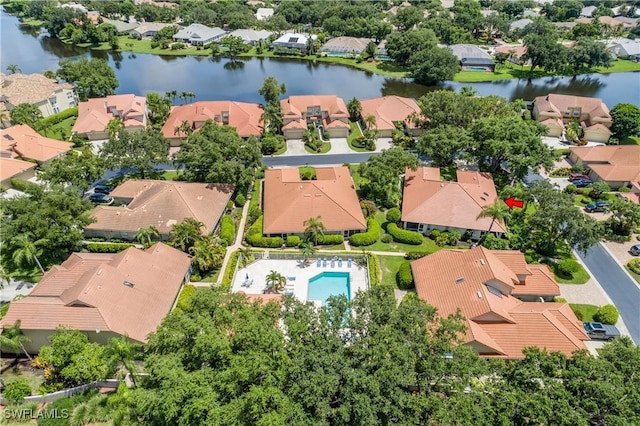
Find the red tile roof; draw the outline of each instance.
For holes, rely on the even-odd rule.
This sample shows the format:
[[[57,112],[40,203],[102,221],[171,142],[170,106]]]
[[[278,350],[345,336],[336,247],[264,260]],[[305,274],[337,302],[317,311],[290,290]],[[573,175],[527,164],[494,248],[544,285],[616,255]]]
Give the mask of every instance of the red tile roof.
[[[634,145],[610,145],[606,146],[578,147],[571,148],[573,154],[586,165],[602,179],[606,181],[625,181],[629,182],[640,181],[640,146]]]
[[[302,181],[297,168],[281,169],[268,169],[265,174],[264,189],[264,222],[263,233],[268,234],[293,233],[302,233],[305,228],[304,222],[310,218],[320,216],[322,221],[328,232],[350,230],[366,230],[366,221],[363,215],[348,167],[315,168],[317,180]]]
[[[72,149],[73,144],[57,140],[44,137],[39,134],[30,127],[23,124],[0,130],[0,146],[2,150],[11,153],[11,157],[15,158],[20,157],[24,159],[30,159],[42,163],[65,154]]]
[[[375,127],[379,130],[395,130],[394,122],[405,122],[411,127],[416,127],[407,120],[411,114],[421,115],[421,111],[415,99],[396,96],[385,96],[361,101],[362,111],[362,117],[366,117],[371,114],[376,118],[376,123]]]
[[[524,302],[517,299],[513,294],[534,295],[537,288],[547,289],[547,284],[541,281],[553,280],[545,266],[525,264],[523,253],[511,251],[505,252],[476,247],[470,250],[443,250],[412,262],[412,268],[418,296],[438,309],[439,314],[444,317],[459,310],[466,319],[468,327],[465,342],[484,356],[507,358],[523,358],[522,351],[526,346],[538,346],[553,351],[561,351],[568,354],[577,349],[585,349],[583,341],[588,339],[579,322],[567,304]],[[517,277],[525,275],[524,285]]]
[[[54,330],[60,325],[85,331],[111,331],[145,343],[148,335],[154,331],[173,305],[190,265],[190,257],[184,253],[160,242],[143,251],[133,247],[116,254],[73,253],[67,261],[45,273],[44,277],[27,298],[12,302],[7,314],[0,322],[0,326],[10,325],[19,320],[23,330]]]
[[[223,124],[222,117],[223,112],[228,112],[228,125],[235,128],[241,137],[257,136],[261,135],[262,129],[261,117],[263,112],[262,108],[258,104],[229,101],[202,101],[186,105],[174,106],[165,124],[162,129],[163,135],[167,138],[186,137],[182,132],[176,134],[175,129],[185,121],[189,123],[193,129],[199,129],[207,120],[211,120],[221,125]]]
[[[35,168],[37,164],[13,158],[9,158],[2,156],[0,159],[0,181],[4,181],[20,174],[30,169]]]
[[[458,182],[450,182],[440,181],[439,168],[421,167],[415,170],[407,169],[405,174],[402,209],[402,221],[448,227],[488,231],[491,226],[492,232],[506,232],[505,225],[496,220],[492,226],[492,218],[477,218],[483,207],[495,203],[497,195],[491,174],[477,172],[457,170],[457,176]]]
[[[307,96],[291,96],[280,101],[284,122],[283,130],[295,128],[306,129],[307,125],[306,121],[308,108],[320,106],[320,112],[324,112],[328,115],[323,119],[325,127],[332,128],[349,128],[348,120],[349,114],[343,99],[333,95],[311,95]]]
[[[121,95],[112,95],[102,98],[93,98],[79,104],[78,118],[71,130],[76,133],[83,134],[94,132],[100,132],[105,131],[110,120],[116,118],[120,118],[123,122],[125,128],[130,127],[144,127],[146,122],[146,98],[142,96],[137,96],[133,94],[125,94]]]

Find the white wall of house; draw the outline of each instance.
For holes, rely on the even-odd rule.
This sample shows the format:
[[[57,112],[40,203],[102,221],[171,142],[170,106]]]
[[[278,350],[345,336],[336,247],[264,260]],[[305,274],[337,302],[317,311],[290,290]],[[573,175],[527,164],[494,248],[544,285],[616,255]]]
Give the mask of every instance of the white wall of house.
[[[74,90],[68,89],[61,89],[54,93],[54,95],[35,104],[40,110],[44,118],[58,113],[70,108],[78,105],[78,98]]]
[[[304,135],[305,131],[304,129],[287,129],[289,130],[284,130],[283,133],[285,137],[285,139],[289,140],[292,139],[302,139],[303,135]],[[337,134],[336,137],[338,137]]]
[[[584,134],[584,138],[588,141],[592,142],[596,142],[607,143],[610,137],[610,132],[609,132],[602,130],[586,130]]]
[[[16,179],[28,180],[34,177],[35,175],[35,170],[36,164],[34,163],[32,168],[27,169],[20,173],[4,180],[4,181],[0,182],[0,186],[5,189],[11,188],[11,182],[10,184],[11,179],[18,178]]]

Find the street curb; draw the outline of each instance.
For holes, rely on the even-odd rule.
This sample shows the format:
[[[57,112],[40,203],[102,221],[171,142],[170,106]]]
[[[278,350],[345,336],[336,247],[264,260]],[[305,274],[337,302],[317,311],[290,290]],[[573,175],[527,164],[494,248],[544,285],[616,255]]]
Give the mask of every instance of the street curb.
[[[614,260],[621,268],[628,277],[640,287],[640,284],[637,284],[637,282],[634,278],[625,267],[610,250],[603,242],[599,242],[605,250]]]
[[[576,259],[582,266],[587,272],[590,276],[590,278],[598,287],[603,294],[606,299],[607,299],[608,303],[615,306],[612,300],[608,294],[594,275],[583,261],[578,254],[576,250],[573,250],[573,254],[574,254]]]

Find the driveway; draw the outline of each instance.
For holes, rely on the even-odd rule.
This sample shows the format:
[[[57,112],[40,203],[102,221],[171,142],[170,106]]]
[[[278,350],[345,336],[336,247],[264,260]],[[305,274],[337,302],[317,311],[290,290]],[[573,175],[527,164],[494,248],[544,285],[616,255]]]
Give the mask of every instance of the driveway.
[[[299,139],[291,139],[286,141],[287,145],[287,150],[279,156],[291,156],[308,155],[312,154],[307,153],[304,147],[304,143]]]
[[[586,255],[577,251],[578,257],[582,260],[589,270],[594,278],[598,281],[603,289],[616,306],[629,331],[629,334],[636,344],[640,344],[640,288],[615,259],[609,253],[602,244],[597,244],[590,249]]]
[[[637,258],[637,256],[634,256],[629,253],[629,249],[636,244],[640,244],[640,242],[638,239],[638,234],[633,235],[631,241],[620,243],[615,242],[607,241],[603,243],[616,260],[622,265],[626,265],[631,259]]]
[[[270,167],[295,166],[302,166],[341,165],[346,163],[357,164],[367,161],[372,155],[379,155],[375,152],[340,154],[309,154],[305,152],[305,155],[284,155],[269,157],[263,157],[262,162],[265,166]]]
[[[22,281],[17,281],[11,278],[9,284],[5,284],[4,288],[0,292],[0,303],[3,304],[7,303],[13,300],[16,296],[21,295],[25,296],[29,294],[36,284],[28,282]]]

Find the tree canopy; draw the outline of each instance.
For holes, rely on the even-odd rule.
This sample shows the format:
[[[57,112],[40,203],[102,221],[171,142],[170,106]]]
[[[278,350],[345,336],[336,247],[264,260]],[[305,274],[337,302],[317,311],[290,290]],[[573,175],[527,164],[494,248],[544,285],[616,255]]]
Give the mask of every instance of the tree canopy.
[[[398,206],[401,198],[400,177],[405,171],[407,167],[415,169],[418,165],[419,161],[415,154],[409,152],[400,147],[395,147],[384,151],[379,155],[371,156],[367,162],[360,165],[359,169],[359,173],[366,181],[361,188],[361,197],[374,201],[378,204],[389,208]]]
[[[92,184],[103,176],[105,171],[104,161],[100,157],[95,155],[88,150],[80,152],[73,151],[61,158],[54,159],[44,170],[41,175],[41,178],[55,184],[71,185],[79,189],[84,193]]]
[[[118,128],[100,150],[100,155],[104,160],[105,164],[108,169],[114,169],[133,170],[140,173],[143,180],[147,173],[153,171],[157,165],[168,162],[169,143],[159,130],[151,129],[131,132]]]
[[[115,73],[106,60],[98,58],[93,58],[89,59],[84,57],[76,60],[62,59],[59,63],[59,68],[56,73],[59,78],[75,85],[80,99],[84,101],[90,98],[104,97],[115,93],[115,89],[119,86]]]
[[[619,103],[612,108],[610,112],[613,120],[611,130],[617,138],[622,139],[631,136],[640,136],[640,109],[637,105],[625,103]]]

